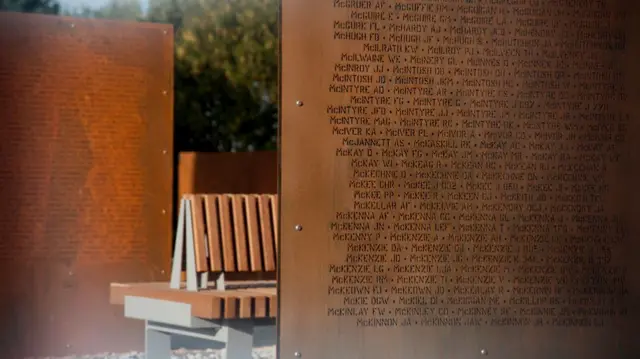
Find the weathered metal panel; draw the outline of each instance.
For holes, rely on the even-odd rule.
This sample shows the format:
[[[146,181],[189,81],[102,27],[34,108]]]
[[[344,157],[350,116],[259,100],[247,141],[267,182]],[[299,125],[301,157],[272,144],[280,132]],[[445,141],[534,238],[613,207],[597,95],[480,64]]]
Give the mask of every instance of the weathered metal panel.
[[[0,345],[13,357],[129,350],[143,344],[141,327],[123,319],[121,309],[109,304],[109,283],[115,281],[158,280],[166,278],[171,242],[172,139],[173,35],[171,27],[166,25],[81,19],[50,16],[0,13],[0,116],[2,127],[0,134],[0,292],[2,329]]]
[[[335,358],[400,359],[539,358],[629,359],[640,357],[640,344],[635,333],[640,329],[640,283],[638,221],[639,85],[637,61],[640,51],[639,10],[633,1],[456,1],[282,0],[281,129],[281,239],[279,283],[279,358]]]
[[[178,162],[178,197],[191,193],[260,193],[271,194],[277,192],[277,151],[258,151],[256,152],[216,153],[202,152],[180,152]]]

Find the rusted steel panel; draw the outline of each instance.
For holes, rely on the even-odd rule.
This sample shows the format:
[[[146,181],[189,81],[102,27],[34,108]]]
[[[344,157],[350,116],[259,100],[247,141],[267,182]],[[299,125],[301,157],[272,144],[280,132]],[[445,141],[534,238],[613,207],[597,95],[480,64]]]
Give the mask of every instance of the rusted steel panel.
[[[273,151],[260,151],[258,152],[221,153],[191,152],[181,152],[178,161],[178,195],[193,193],[260,193],[271,194],[276,193],[277,185],[277,153]]]
[[[58,355],[125,350],[141,347],[142,341],[140,326],[122,319],[121,309],[109,305],[109,283],[115,281],[159,280],[166,278],[171,242],[173,35],[171,27],[166,25],[81,19],[50,16],[0,13],[0,120],[0,263],[2,326],[0,345],[9,352],[8,357]]]
[[[640,97],[637,59],[640,52],[639,9],[633,1],[344,1],[282,0],[280,172],[281,247],[279,265],[279,356],[284,359],[301,352],[303,358],[337,358],[400,359],[539,358],[629,359],[640,357],[640,344],[635,333],[640,329],[640,265],[638,172]]]

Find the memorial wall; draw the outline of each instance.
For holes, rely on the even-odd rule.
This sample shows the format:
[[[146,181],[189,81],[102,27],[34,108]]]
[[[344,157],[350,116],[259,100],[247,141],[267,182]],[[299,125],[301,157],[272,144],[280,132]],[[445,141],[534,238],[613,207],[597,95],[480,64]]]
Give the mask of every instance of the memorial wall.
[[[640,293],[637,175],[640,52],[638,8],[631,0],[456,0],[388,1],[366,0],[302,1],[282,0],[281,214],[282,242],[280,257],[280,358],[401,358],[466,359],[475,357],[621,359],[640,358],[640,345],[634,335],[640,324],[638,297]]]
[[[109,304],[109,282],[159,281],[168,278],[171,244],[173,145],[173,33],[170,25],[85,19],[0,12],[0,230],[0,347],[4,358],[46,357],[128,351],[141,348],[144,342],[143,325],[123,318],[121,308]]]

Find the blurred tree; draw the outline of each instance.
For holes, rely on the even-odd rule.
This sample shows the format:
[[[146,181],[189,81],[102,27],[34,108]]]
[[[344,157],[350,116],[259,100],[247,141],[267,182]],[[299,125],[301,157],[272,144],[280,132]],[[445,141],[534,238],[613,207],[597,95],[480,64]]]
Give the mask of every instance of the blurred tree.
[[[154,22],[169,23],[173,25],[175,33],[182,28],[182,23],[184,18],[188,18],[190,14],[186,14],[184,9],[187,8],[189,3],[193,3],[194,0],[150,0],[150,6],[147,18],[150,21]]]
[[[186,2],[182,4],[181,11],[183,15],[176,38],[175,114],[176,126],[176,147],[183,150],[241,151],[267,149],[275,149],[277,134],[277,49],[278,45],[277,30],[277,0],[204,0],[200,2]]]
[[[60,10],[60,6],[58,2],[54,0],[0,0],[0,11],[10,11],[30,13],[55,14],[59,14]]]

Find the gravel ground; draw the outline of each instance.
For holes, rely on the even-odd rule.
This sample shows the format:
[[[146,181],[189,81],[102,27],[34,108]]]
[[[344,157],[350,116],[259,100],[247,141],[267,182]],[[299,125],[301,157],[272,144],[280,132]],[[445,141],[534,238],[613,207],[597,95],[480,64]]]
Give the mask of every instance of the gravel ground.
[[[187,350],[181,349],[173,352],[172,359],[222,359],[222,350],[214,350],[210,349],[204,350]],[[106,353],[91,355],[85,355],[61,357],[56,358],[52,357],[40,358],[43,359],[145,359],[144,353],[136,352],[131,352],[127,353]],[[245,358],[248,359],[274,359],[276,355],[275,345],[270,347],[254,348],[252,358]]]

